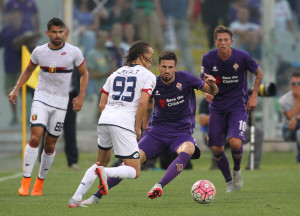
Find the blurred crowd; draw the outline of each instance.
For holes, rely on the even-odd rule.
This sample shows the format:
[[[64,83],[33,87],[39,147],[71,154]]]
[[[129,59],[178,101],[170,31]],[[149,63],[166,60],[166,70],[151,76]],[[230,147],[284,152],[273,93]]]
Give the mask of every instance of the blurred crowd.
[[[234,33],[234,42],[233,47],[248,51],[261,65],[262,55],[262,41],[263,31],[262,27],[263,9],[263,0],[258,0],[138,0],[73,0],[73,23],[71,35],[72,43],[82,49],[90,74],[90,78],[87,95],[90,95],[90,100],[98,101],[101,87],[110,73],[123,64],[123,59],[132,43],[137,40],[145,40],[152,44],[157,54],[165,50],[177,51],[183,68],[198,77],[200,73],[194,64],[197,60],[200,65],[202,56],[194,56],[191,51],[192,47],[190,33],[200,26],[206,33],[207,46],[202,48],[207,50],[214,48],[213,30],[217,25],[222,24],[231,28]],[[13,86],[20,72],[21,65],[15,63],[20,61],[21,56],[20,51],[23,44],[27,45],[31,51],[38,44],[41,33],[39,18],[40,14],[35,0],[0,0],[0,4],[2,27],[0,34],[0,46],[4,48],[5,93],[9,92]],[[274,43],[276,70],[276,82],[279,96],[288,91],[289,73],[299,70],[300,62],[296,57],[300,52],[298,31],[300,20],[300,0],[275,0],[274,13],[275,24],[274,33]],[[13,118],[11,124],[17,123],[17,113],[12,106]]]

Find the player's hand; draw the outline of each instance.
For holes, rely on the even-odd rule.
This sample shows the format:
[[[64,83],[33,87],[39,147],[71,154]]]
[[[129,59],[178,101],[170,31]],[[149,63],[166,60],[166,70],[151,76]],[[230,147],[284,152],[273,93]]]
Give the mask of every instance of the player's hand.
[[[137,128],[136,126],[135,130],[137,137],[138,141],[140,139],[142,132],[141,133],[141,128],[139,127]]]
[[[288,129],[291,130],[295,130],[296,129],[297,121],[296,119],[292,117],[289,122]]]
[[[248,101],[246,106],[246,110],[251,111],[249,110],[254,110],[256,108],[257,104],[257,98],[256,97],[251,95]]]
[[[214,98],[214,96],[210,94],[206,93],[204,95],[206,100],[209,102],[213,102],[212,101]]]
[[[18,91],[14,89],[15,90],[12,90],[10,94],[8,96],[10,102],[15,105],[16,104],[16,100],[18,96]]]
[[[72,102],[73,106],[73,110],[76,112],[80,111],[82,107],[84,101],[84,97],[77,96],[79,97],[74,98]]]
[[[216,83],[216,79],[212,76],[205,73],[204,74],[204,80],[208,85],[212,85]]]

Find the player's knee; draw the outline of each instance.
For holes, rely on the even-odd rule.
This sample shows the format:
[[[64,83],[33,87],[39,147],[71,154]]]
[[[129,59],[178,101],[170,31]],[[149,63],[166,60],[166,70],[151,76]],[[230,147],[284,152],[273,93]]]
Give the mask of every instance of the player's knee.
[[[51,143],[47,143],[49,144],[45,143],[44,149],[47,154],[52,154],[55,150],[55,144]]]
[[[41,138],[37,136],[33,135],[34,136],[31,136],[29,143],[30,146],[34,147],[38,147],[41,141]]]
[[[239,150],[242,144],[242,141],[240,139],[236,138],[231,138],[230,141],[230,145],[231,149],[235,150]]]
[[[186,142],[182,144],[178,150],[177,154],[178,153],[179,154],[180,152],[184,152],[190,155],[191,156],[194,154],[195,150],[195,145],[191,142]]]
[[[140,170],[138,169],[134,169],[136,170],[136,174],[135,179],[139,178],[140,174]]]

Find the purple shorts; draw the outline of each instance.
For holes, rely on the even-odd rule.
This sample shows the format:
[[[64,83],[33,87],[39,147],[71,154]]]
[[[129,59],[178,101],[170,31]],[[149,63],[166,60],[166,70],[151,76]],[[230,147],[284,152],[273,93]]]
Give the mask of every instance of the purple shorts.
[[[225,144],[226,137],[228,134],[228,138],[234,138],[232,137],[238,138],[244,141],[245,139],[245,133],[247,125],[248,113],[248,111],[244,110],[234,110],[230,112],[221,113],[210,111],[210,116],[208,130],[208,146],[224,146]]]
[[[182,132],[183,133],[169,133],[163,134],[155,132],[155,128],[152,127],[145,131],[140,141],[139,142],[139,149],[143,150],[145,152],[147,159],[150,159],[158,157],[159,155],[168,150],[169,150],[176,153],[177,149],[181,146],[181,144],[187,141],[193,142],[196,147],[196,148],[195,152],[191,159],[198,159],[200,156],[200,152],[199,148],[198,148],[195,140],[190,134]]]

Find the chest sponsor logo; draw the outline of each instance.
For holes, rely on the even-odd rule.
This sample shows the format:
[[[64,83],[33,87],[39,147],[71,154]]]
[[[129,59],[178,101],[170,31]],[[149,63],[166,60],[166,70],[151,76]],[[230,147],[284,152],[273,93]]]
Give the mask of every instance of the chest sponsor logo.
[[[66,52],[62,52],[61,55],[66,55],[67,53]]]
[[[215,66],[214,65],[212,71],[217,72],[219,71],[217,67]]]
[[[234,70],[237,71],[239,67],[239,66],[236,62],[233,66]]]
[[[162,99],[159,99],[158,102],[162,108],[166,108],[166,100]]]
[[[183,95],[179,95],[179,96],[172,98],[170,98],[166,99],[166,104],[168,107],[172,107],[177,106],[184,103],[185,101],[184,97]]]
[[[214,77],[216,78],[216,84],[220,84],[221,82],[221,77],[219,76]]]
[[[182,90],[182,84],[181,83],[177,83],[176,85],[176,89],[177,87],[181,92]]]

